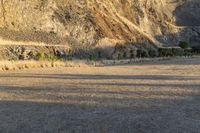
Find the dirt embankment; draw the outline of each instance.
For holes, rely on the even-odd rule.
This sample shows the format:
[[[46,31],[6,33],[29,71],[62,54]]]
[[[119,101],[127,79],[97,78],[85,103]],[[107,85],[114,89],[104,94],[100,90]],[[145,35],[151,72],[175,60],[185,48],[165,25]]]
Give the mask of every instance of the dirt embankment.
[[[124,1],[108,0],[72,0],[74,1],[66,0],[31,0],[27,1],[15,0],[1,0],[0,13],[0,27],[7,31],[0,32],[0,36],[6,39],[17,40],[17,41],[28,40],[42,42],[52,44],[60,44],[69,45],[78,48],[90,49],[98,44],[104,46],[105,44],[112,43],[112,41],[102,43],[102,39],[108,38],[120,42],[146,43],[146,44],[150,45],[154,44],[158,46],[165,44],[168,45],[176,45],[181,39],[193,43],[198,42],[199,34],[199,29],[198,25],[199,19],[198,13],[199,9],[199,4],[198,0],[171,1],[165,0],[130,0]]]

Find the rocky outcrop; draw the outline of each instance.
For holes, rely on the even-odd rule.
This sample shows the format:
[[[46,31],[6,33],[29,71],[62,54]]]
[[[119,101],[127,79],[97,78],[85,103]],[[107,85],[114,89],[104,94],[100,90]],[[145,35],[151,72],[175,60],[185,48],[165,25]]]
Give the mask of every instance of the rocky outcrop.
[[[81,49],[88,50],[98,47],[108,48],[113,47],[117,44],[126,44],[130,42],[134,44],[142,44],[156,46],[172,46],[177,45],[179,41],[186,41],[192,45],[198,45],[200,36],[200,17],[199,13],[200,9],[200,4],[199,0],[1,0],[0,7],[0,40],[8,40],[30,42],[42,42],[46,44],[57,45],[67,45],[76,49]]]

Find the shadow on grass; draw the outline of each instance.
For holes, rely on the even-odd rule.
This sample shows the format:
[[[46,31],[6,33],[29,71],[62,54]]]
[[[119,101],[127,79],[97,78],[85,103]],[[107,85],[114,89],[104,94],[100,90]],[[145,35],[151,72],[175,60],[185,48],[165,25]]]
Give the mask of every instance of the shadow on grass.
[[[1,78],[17,79],[22,78],[26,79],[30,78],[28,81],[35,78],[44,79],[66,80],[71,79],[83,81],[84,82],[74,83],[64,82],[60,83],[46,80],[41,84],[34,86],[30,86],[26,87],[13,85],[0,85],[0,132],[10,133],[14,132],[25,133],[29,132],[46,133],[109,133],[119,133],[142,132],[146,133],[175,132],[198,132],[200,129],[200,109],[199,96],[200,84],[192,84],[192,81],[200,80],[198,76],[186,76],[164,75],[100,75],[78,74],[16,74],[11,75],[7,74],[0,74]],[[171,84],[161,83],[166,80],[172,81],[177,80],[191,80],[191,83],[186,83],[185,84],[177,83]],[[157,82],[139,83],[133,80],[139,80],[137,79],[146,81],[153,80]],[[115,79],[119,82],[114,83],[108,79],[115,80]],[[125,80],[134,81],[126,83]],[[89,83],[87,80],[94,81]],[[178,87],[179,91],[176,90]]]
[[[10,74],[4,73],[0,73],[0,78],[28,78],[50,79],[66,79],[85,80],[105,80],[109,79],[114,80],[114,79],[131,80],[200,80],[200,77],[198,76],[186,76],[168,75],[101,75],[83,74],[32,74],[28,73],[26,74],[14,73]]]
[[[100,133],[104,132],[113,133],[120,133],[141,132],[158,133],[168,131],[172,132],[189,131],[197,132],[200,128],[200,122],[199,124],[200,117],[198,114],[200,105],[199,102],[192,100],[188,100],[187,97],[191,97],[193,98],[200,96],[195,93],[189,93],[184,95],[178,94],[171,95],[153,92],[147,94],[143,94],[139,91],[132,92],[126,91],[122,92],[98,91],[93,91],[92,88],[85,91],[85,88],[78,88],[77,90],[69,91],[61,90],[57,90],[57,88],[51,88],[50,92],[48,87],[42,90],[36,88],[19,87],[7,86],[1,86],[0,94],[2,93],[6,93],[11,96],[11,99],[1,97],[0,104],[0,132],[5,132],[36,133],[53,132],[86,133]],[[127,96],[137,96],[134,98],[127,98]],[[117,99],[116,95],[121,95]],[[144,95],[139,98],[136,97],[141,95]],[[112,96],[107,97],[108,94]],[[166,99],[162,97],[167,96]],[[169,97],[175,97],[172,99]]]

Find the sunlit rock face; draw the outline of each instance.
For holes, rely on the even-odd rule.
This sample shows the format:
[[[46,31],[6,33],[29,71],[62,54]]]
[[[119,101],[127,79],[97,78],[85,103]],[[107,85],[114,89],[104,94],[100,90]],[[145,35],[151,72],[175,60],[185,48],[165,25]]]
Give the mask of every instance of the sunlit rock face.
[[[199,37],[199,29],[200,21],[199,8],[200,4],[199,0],[0,0],[0,26],[2,31],[0,34],[5,39],[19,40],[26,41],[31,39],[31,41],[38,41],[47,43],[69,45],[78,48],[90,49],[97,46],[112,46],[118,43],[122,43],[127,44],[124,42],[143,43],[160,46],[163,45],[177,45],[179,41],[184,40],[192,43],[196,43]]]

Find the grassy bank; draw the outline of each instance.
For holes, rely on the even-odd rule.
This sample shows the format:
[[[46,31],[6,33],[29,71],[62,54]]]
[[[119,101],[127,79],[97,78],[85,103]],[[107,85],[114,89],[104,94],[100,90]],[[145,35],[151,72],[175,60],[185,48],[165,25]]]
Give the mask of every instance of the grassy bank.
[[[200,56],[194,56],[186,57],[182,56],[179,56],[175,57],[166,57],[148,58],[139,58],[131,59],[113,60],[100,60],[96,61],[88,60],[80,60],[64,61],[59,60],[55,61],[41,60],[37,61],[33,60],[15,61],[0,61],[0,71],[17,70],[35,68],[41,68],[60,67],[79,67],[98,66],[102,66],[117,65],[130,64],[146,62],[157,62],[167,60],[180,60],[185,59],[200,58]]]
[[[37,61],[28,60],[24,61],[0,61],[0,71],[15,70],[27,69],[34,68],[41,68],[58,67],[73,67],[88,66],[82,61]]]

